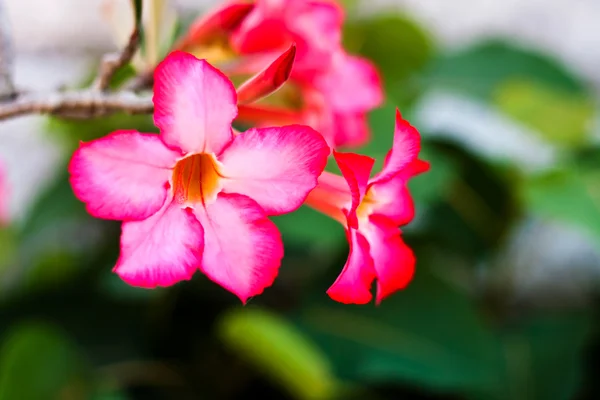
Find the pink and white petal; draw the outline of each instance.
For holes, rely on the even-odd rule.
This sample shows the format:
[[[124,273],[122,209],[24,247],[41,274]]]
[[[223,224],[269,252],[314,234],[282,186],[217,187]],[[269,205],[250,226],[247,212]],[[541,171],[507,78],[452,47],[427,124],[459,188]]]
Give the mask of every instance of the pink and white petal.
[[[327,293],[333,300],[347,304],[365,304],[370,302],[372,298],[371,289],[372,283],[376,276],[373,264],[373,260],[369,253],[369,244],[363,235],[353,228],[346,231],[350,247],[349,255],[343,270],[338,277],[332,286],[328,289]]]
[[[156,68],[154,74],[154,122],[160,130],[163,141],[171,147],[180,149],[185,153],[219,153],[231,140],[233,135],[231,125],[237,114],[237,99],[234,86],[224,74],[203,60],[198,59],[192,55],[181,51],[173,51]]]
[[[418,130],[407,121],[403,119],[399,111],[397,109],[393,144],[392,148],[386,157],[383,170],[374,177],[374,181],[387,179],[392,176],[398,173],[414,161],[417,160],[421,146],[421,138]]]
[[[299,124],[279,127],[251,129],[236,136],[230,146],[226,148],[218,158],[222,165],[219,172],[223,177],[223,190],[228,193],[238,193],[253,198],[270,216],[290,212],[300,207],[309,193],[317,184],[317,179],[325,167],[329,153],[329,148],[320,134],[311,128]]]
[[[397,291],[406,287],[414,275],[416,261],[413,252],[404,242],[401,237],[399,229],[390,221],[383,217],[375,216],[370,216],[370,223],[360,227],[360,231],[368,241],[377,277],[377,284],[376,303],[378,304],[386,297]]]
[[[350,190],[352,201],[349,209],[345,210],[348,221],[348,227],[357,228],[358,224],[356,213],[358,207],[362,201],[365,195],[370,174],[375,161],[373,158],[366,156],[353,153],[342,153],[334,151],[333,154],[337,164],[346,180]]]
[[[70,181],[75,195],[86,204],[88,212],[95,217],[116,220],[142,220],[155,213],[164,203],[167,196],[168,182],[172,168],[181,154],[168,148],[156,134],[144,134],[133,131],[117,131],[105,137],[86,143],[81,143],[79,149],[75,151],[69,165]]]
[[[265,288],[271,286],[277,275],[283,254],[283,244],[278,230],[274,223],[268,219],[263,209],[254,201],[248,197],[241,195],[220,193],[215,202],[196,209],[195,213],[205,229],[205,248],[202,261],[201,270],[212,280],[239,297],[244,304],[251,297],[262,293]]]
[[[159,286],[169,286],[183,280],[189,280],[200,265],[204,246],[204,237],[203,228],[190,209],[183,209],[169,199],[157,213],[147,219],[140,221],[124,222],[122,228],[120,257],[114,270],[125,282],[133,286],[148,288],[153,288]]]

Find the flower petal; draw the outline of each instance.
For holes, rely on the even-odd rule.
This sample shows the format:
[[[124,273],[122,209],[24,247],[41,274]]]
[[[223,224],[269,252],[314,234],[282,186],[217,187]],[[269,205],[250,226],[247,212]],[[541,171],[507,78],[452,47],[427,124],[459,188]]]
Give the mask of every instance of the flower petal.
[[[232,45],[243,54],[249,54],[284,49],[294,42],[298,47],[297,62],[294,68],[294,74],[320,69],[328,65],[331,52],[339,47],[343,17],[343,10],[339,5],[328,1],[285,0],[260,0],[255,2],[256,6],[252,12],[246,17],[231,39]]]
[[[274,128],[251,129],[236,136],[230,146],[226,148],[218,159],[223,164],[219,171],[223,178],[223,190],[228,193],[237,193],[245,195],[253,199],[270,215],[275,215],[290,212],[298,208],[312,189],[316,186],[318,177],[326,165],[329,149],[321,135],[308,126],[292,125]]]
[[[166,147],[158,135],[140,133],[133,131],[117,131],[103,138],[86,143],[81,143],[80,148],[76,150],[69,164],[70,181],[76,196],[85,203],[89,213],[95,217],[118,220],[139,220],[144,219],[156,212],[164,203],[167,196],[167,186],[171,170],[180,154]]]
[[[340,113],[348,113],[365,112],[381,105],[384,98],[381,80],[375,66],[366,59],[346,54],[342,49],[333,54],[330,69],[326,72],[315,76],[314,84],[324,95],[327,102],[334,111]]]
[[[374,266],[377,276],[377,286],[376,303],[379,304],[383,299],[396,291],[406,287],[414,275],[416,261],[412,250],[405,244],[400,235],[400,230],[395,226],[393,222],[383,217],[375,216],[370,216],[370,223],[360,227],[360,232],[364,235],[368,242],[370,247],[370,253],[373,259]]]
[[[397,111],[394,136],[392,148],[387,155],[385,161],[382,171],[374,177],[374,181],[387,179],[399,172],[404,168],[417,159],[420,151],[420,145],[421,139],[418,130],[412,126],[409,122],[403,119],[398,109]]]
[[[375,161],[372,157],[351,153],[342,153],[334,151],[334,157],[342,173],[348,184],[352,197],[352,202],[350,208],[346,210],[349,227],[357,228],[358,226],[356,211],[363,199],[367,189],[367,185],[372,168]]]
[[[369,140],[371,136],[366,114],[363,111],[358,113],[333,114],[333,125],[334,135],[333,133],[336,148],[344,146],[349,147],[359,147],[365,145]]]
[[[154,122],[161,131],[162,138],[167,145],[180,149],[186,153],[200,153],[204,152],[217,154],[231,141],[232,135],[231,124],[237,114],[237,99],[234,86],[225,75],[204,60],[200,60],[190,54],[178,51],[169,54],[157,67],[154,74]]]
[[[294,62],[296,51],[296,47],[293,43],[291,47],[260,72],[245,82],[237,89],[238,103],[242,104],[254,102],[275,92],[287,81],[291,72]]]
[[[195,213],[205,229],[205,247],[201,269],[210,279],[219,284],[236,295],[245,303],[251,297],[262,293],[265,288],[271,286],[277,274],[283,254],[283,246],[279,232],[275,224],[268,219],[265,213],[255,201],[243,195],[220,193],[216,201],[207,205],[196,209]]]
[[[190,209],[183,209],[169,199],[158,213],[142,221],[124,222],[122,228],[120,257],[114,270],[124,281],[133,286],[148,288],[172,285],[180,281],[190,279],[200,265],[204,245],[203,228]]]
[[[254,7],[253,3],[234,2],[220,6],[210,13],[203,15],[192,23],[185,36],[176,43],[174,47],[178,49],[184,49],[190,46],[202,44],[220,35],[226,35],[237,27]]]
[[[347,231],[347,236],[350,246],[350,250],[348,258],[343,270],[334,283],[328,290],[327,293],[332,299],[345,304],[365,304],[371,301],[372,297],[371,290],[371,285],[376,276],[373,264],[373,260],[369,253],[369,244],[363,235],[353,228]]]
[[[395,225],[404,225],[410,222],[414,217],[415,211],[413,199],[408,189],[407,184],[410,178],[429,169],[429,163],[417,159],[410,164],[398,173],[386,179],[375,181],[369,185],[369,196],[373,201],[370,205],[372,214],[377,214],[385,216],[394,222]]]

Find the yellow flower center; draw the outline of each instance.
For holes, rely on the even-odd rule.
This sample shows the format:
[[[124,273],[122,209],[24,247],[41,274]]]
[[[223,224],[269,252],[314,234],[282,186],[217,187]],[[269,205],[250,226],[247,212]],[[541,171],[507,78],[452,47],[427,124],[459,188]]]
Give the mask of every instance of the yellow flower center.
[[[217,161],[212,154],[202,154],[194,154],[178,161],[173,171],[172,181],[174,196],[174,201],[183,205],[190,205],[210,202],[215,199],[220,189],[220,176],[218,169]]]

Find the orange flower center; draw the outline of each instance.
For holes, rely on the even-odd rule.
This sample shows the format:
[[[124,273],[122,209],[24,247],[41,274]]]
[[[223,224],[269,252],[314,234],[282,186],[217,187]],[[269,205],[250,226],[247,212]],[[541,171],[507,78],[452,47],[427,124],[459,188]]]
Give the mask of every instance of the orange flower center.
[[[363,199],[356,209],[357,217],[359,221],[364,221],[368,219],[373,210],[373,206],[377,203],[373,198],[373,195],[370,188],[366,193]]]
[[[204,153],[189,156],[178,161],[173,171],[172,180],[175,201],[179,204],[184,204],[189,205],[193,204],[210,202],[215,199],[219,191],[220,187],[219,183],[220,179],[217,162],[213,155]]]

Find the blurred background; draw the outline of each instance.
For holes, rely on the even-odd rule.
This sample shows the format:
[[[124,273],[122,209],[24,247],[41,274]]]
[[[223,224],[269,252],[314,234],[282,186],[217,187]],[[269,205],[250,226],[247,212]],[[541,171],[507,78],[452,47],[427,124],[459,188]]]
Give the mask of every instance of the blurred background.
[[[119,224],[91,218],[73,195],[67,180],[65,164],[79,140],[101,136],[118,128],[151,129],[151,117],[119,116],[76,123],[47,117],[27,117],[0,123],[0,161],[7,173],[7,199],[11,223],[0,229],[0,400],[32,400],[243,399],[256,396],[295,400],[368,399],[568,400],[600,398],[599,284],[600,280],[600,44],[600,3],[596,0],[425,0],[348,1],[344,40],[349,51],[371,58],[382,70],[387,96],[386,104],[369,115],[374,138],[361,152],[382,159],[391,145],[395,106],[422,132],[424,142],[422,158],[430,161],[433,169],[410,183],[417,205],[417,219],[404,229],[406,241],[414,248],[418,260],[416,278],[410,286],[377,306],[348,306],[335,303],[324,294],[341,269],[348,251],[343,228],[308,208],[275,219],[285,240],[286,255],[276,284],[243,308],[237,298],[199,274],[192,280],[167,289],[145,290],[126,286],[111,271],[118,254]],[[45,90],[80,85],[95,73],[101,54],[116,48],[110,25],[102,17],[103,0],[6,0],[5,4],[16,45],[15,76],[19,88]],[[174,2],[182,29],[216,1],[182,0]]]

